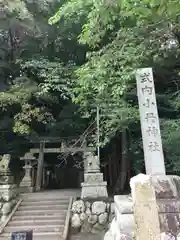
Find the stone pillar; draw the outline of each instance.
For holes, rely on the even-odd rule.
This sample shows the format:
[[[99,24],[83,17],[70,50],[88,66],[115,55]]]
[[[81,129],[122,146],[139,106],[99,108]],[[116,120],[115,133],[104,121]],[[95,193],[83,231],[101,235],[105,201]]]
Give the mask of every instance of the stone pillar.
[[[32,166],[30,165],[29,161],[25,161],[25,166],[23,167],[25,171],[25,173],[24,177],[21,182],[20,185],[20,192],[26,193],[29,192],[33,192],[32,180],[31,175]]]
[[[161,136],[159,120],[157,107],[155,89],[153,75],[152,68],[143,68],[137,70],[136,76],[137,86],[137,93],[138,97],[141,125],[143,144],[145,163],[146,170],[146,174],[151,175],[165,175],[165,167]]]
[[[108,197],[107,188],[107,182],[104,182],[103,179],[103,173],[100,173],[100,164],[97,156],[94,156],[93,153],[89,152],[90,153],[84,153],[84,182],[80,185],[82,186],[81,197],[82,199],[87,198],[95,199],[98,198],[104,198]]]
[[[10,172],[9,166],[11,158],[12,157],[8,154],[4,154],[0,163],[0,211],[1,223],[5,221],[8,216],[11,212],[16,203],[17,203],[18,199],[19,192],[16,184],[15,183],[14,178],[11,171]]]
[[[47,177],[46,164],[43,169],[43,173],[42,182],[42,186],[44,189],[47,185]]]
[[[32,183],[33,188],[35,185],[35,169],[33,165],[32,167],[31,173]]]
[[[42,184],[43,171],[44,161],[44,152],[45,144],[44,142],[40,142],[39,156],[38,159],[37,175],[36,182],[36,191],[40,191]]]
[[[134,210],[135,230],[135,239],[138,240],[160,240],[160,228],[158,212],[154,187],[152,186],[150,177],[146,175],[142,174],[139,174],[139,175],[132,178],[130,184],[132,193],[132,197],[134,206]]]

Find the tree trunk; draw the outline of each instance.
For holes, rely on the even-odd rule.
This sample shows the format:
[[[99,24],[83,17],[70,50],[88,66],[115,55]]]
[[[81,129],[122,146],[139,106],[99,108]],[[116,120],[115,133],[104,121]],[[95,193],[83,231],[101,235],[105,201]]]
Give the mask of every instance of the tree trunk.
[[[128,149],[128,145],[127,130],[124,130],[121,134],[121,153],[122,151],[121,159],[120,170],[119,175],[116,182],[114,190],[115,193],[117,194],[124,191],[126,181],[127,177],[127,167],[128,163],[127,158]]]

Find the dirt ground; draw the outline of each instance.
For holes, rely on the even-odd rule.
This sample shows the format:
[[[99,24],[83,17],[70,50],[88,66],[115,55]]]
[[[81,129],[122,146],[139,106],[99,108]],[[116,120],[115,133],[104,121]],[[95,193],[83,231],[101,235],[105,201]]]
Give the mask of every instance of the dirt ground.
[[[87,233],[89,234],[85,233],[78,233],[80,234],[73,235],[68,239],[71,240],[103,240],[104,234],[105,233],[101,234],[93,234]]]

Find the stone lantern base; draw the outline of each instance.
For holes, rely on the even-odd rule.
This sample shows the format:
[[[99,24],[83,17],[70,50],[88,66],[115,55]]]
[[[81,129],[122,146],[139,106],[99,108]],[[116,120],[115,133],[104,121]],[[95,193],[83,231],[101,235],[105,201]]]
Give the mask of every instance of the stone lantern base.
[[[84,176],[84,181],[81,185],[82,189],[81,192],[81,197],[82,199],[89,198],[93,199],[100,198],[106,198],[108,197],[107,188],[107,182],[103,181],[103,173],[85,173]]]

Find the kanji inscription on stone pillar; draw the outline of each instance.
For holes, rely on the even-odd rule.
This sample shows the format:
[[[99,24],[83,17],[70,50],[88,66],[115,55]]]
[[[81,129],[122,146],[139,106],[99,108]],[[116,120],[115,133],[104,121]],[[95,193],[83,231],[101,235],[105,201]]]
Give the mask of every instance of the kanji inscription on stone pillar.
[[[139,105],[140,117],[141,123],[141,127],[143,142],[144,156],[145,158],[146,174],[151,175],[165,175],[165,168],[163,151],[162,144],[160,129],[157,107],[155,91],[153,75],[152,68],[143,68],[137,70],[136,74],[137,90]]]

